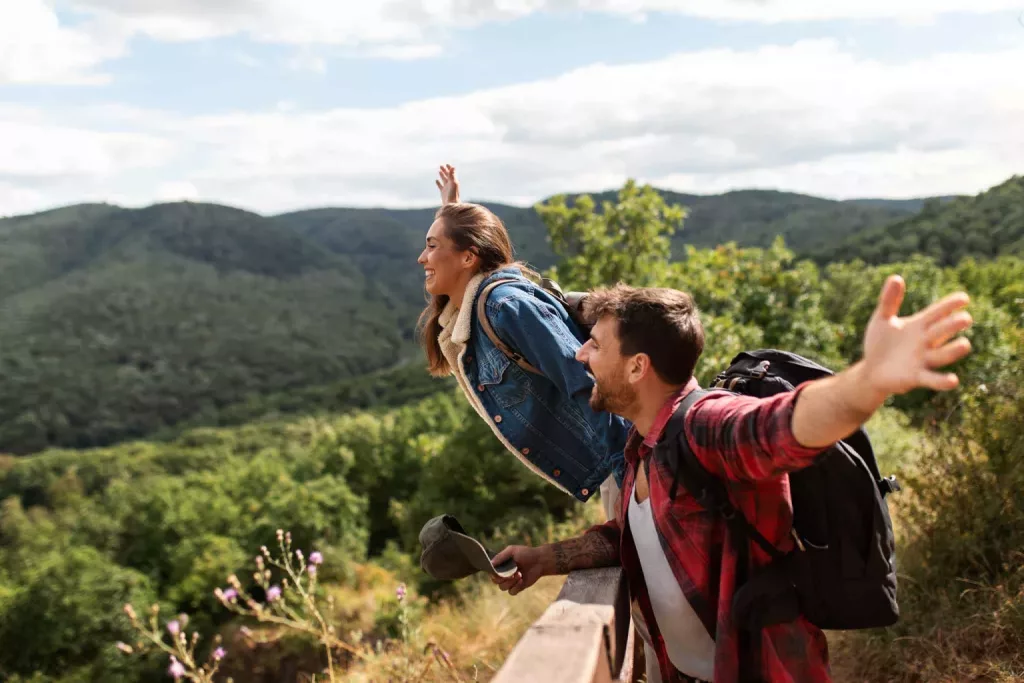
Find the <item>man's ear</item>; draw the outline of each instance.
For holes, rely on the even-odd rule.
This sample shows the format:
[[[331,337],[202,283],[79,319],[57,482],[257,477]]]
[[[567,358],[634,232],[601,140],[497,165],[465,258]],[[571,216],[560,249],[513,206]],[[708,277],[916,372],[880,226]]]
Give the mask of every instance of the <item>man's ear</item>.
[[[644,379],[653,369],[649,355],[645,353],[637,353],[628,362],[627,370],[629,381],[635,383]]]

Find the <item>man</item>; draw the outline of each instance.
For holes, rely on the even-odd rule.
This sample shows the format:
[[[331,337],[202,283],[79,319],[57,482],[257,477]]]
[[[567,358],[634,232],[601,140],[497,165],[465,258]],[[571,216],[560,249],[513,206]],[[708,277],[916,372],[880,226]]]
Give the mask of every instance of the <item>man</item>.
[[[535,548],[513,545],[497,555],[495,563],[514,557],[520,571],[495,584],[515,595],[547,575],[621,563],[627,575],[632,599],[642,618],[636,620],[650,646],[648,668],[653,680],[738,682],[741,651],[731,611],[737,565],[735,548],[720,517],[707,512],[680,486],[675,499],[668,499],[673,473],[662,459],[649,457],[668,419],[689,392],[699,387],[692,375],[704,344],[704,332],[691,297],[681,291],[662,289],[638,289],[621,285],[592,293],[586,307],[596,323],[591,338],[576,355],[596,379],[591,398],[594,408],[619,414],[634,423],[626,449],[626,471],[616,517],[574,539]],[[902,279],[895,275],[886,282],[865,334],[863,359],[837,375],[803,384],[794,390],[763,399],[714,391],[698,400],[685,416],[684,436],[703,466],[726,483],[734,504],[763,535],[785,553],[791,549],[792,508],[786,474],[812,464],[816,456],[863,424],[890,396],[921,387],[944,391],[957,387],[958,377],[936,371],[969,353],[969,341],[954,336],[971,326],[966,293],[952,294],[910,317],[897,317],[906,290]],[[825,635],[801,616],[795,621],[767,626],[755,645],[760,679],[772,681],[829,681],[829,665]],[[750,556],[758,567],[770,559],[753,543]]]

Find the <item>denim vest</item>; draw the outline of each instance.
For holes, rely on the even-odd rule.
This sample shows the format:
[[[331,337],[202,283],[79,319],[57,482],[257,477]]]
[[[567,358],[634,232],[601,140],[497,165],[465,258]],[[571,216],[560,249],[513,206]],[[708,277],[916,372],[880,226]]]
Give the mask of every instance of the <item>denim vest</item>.
[[[543,376],[523,370],[490,341],[476,317],[476,300],[469,341],[462,357],[462,370],[493,425],[520,457],[527,460],[554,483],[585,503],[612,473],[620,486],[624,470],[624,447],[632,424],[620,416],[592,410],[589,400],[594,382],[574,355],[587,338],[555,298],[523,275],[518,268],[508,267],[485,276],[476,295],[492,280],[514,278],[516,282],[499,285],[487,296],[486,315],[498,337],[543,372]]]

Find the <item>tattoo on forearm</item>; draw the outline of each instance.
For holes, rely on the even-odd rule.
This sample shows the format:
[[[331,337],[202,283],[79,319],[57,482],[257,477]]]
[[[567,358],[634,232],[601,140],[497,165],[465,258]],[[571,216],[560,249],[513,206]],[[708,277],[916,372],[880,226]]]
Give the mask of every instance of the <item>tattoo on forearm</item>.
[[[618,549],[613,543],[599,533],[589,533],[577,538],[553,544],[557,574],[565,574],[575,569],[584,569],[611,566],[618,561]]]

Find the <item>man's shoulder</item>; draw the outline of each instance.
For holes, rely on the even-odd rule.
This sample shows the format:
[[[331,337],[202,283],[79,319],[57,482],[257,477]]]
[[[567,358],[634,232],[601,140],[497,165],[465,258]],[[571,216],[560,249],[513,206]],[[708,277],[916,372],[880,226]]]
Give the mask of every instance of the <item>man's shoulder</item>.
[[[708,430],[720,426],[730,426],[733,419],[762,402],[761,398],[724,389],[711,387],[706,389],[699,388],[695,390],[698,394],[686,411],[679,409],[674,417],[679,427],[678,432],[680,438],[694,436],[696,432]]]

